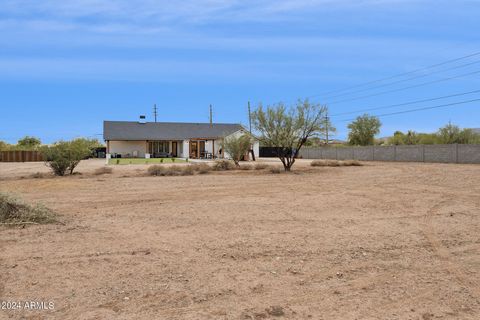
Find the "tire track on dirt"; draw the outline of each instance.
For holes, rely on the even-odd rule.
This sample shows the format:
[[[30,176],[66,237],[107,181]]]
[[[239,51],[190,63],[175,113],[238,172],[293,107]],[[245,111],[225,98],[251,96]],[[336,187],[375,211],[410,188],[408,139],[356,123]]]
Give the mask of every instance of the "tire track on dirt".
[[[436,255],[447,271],[454,275],[458,282],[463,286],[478,300],[480,297],[480,286],[477,281],[467,275],[462,268],[462,267],[455,263],[450,251],[443,245],[436,235],[433,225],[433,217],[442,214],[438,211],[447,203],[455,201],[453,197],[447,196],[447,198],[439,202],[430,208],[425,215],[424,222],[421,226],[424,234],[435,252]]]

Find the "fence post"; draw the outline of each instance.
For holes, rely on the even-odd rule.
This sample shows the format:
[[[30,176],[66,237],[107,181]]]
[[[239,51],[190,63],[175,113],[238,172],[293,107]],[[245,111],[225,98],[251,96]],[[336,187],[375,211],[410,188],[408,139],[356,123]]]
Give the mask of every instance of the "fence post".
[[[372,149],[372,161],[375,161],[375,147],[373,144]]]
[[[397,147],[398,146],[394,145],[394,155],[393,159],[394,157],[394,162],[398,161],[397,160]]]
[[[425,151],[426,147],[425,149],[425,144],[422,145],[423,149],[422,147],[423,151],[422,149],[422,161],[425,162]]]
[[[336,150],[335,154],[336,152],[336,158],[334,159],[338,160],[338,147],[335,147],[335,152]]]

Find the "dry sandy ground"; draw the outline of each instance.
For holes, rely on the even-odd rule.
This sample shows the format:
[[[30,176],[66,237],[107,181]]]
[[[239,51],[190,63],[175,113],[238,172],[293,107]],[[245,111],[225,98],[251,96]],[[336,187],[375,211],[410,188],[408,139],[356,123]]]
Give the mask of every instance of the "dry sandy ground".
[[[13,192],[31,202],[40,201],[62,214],[65,225],[29,226],[22,228],[0,228],[0,300],[35,300],[55,302],[55,309],[48,311],[0,311],[0,319],[16,318],[37,319],[311,319],[480,319],[480,165],[369,163],[363,167],[309,168],[306,161],[301,162],[295,174],[272,174],[247,171],[180,177],[155,177],[137,176],[146,169],[141,166],[116,166],[112,175],[95,176],[87,173],[102,165],[102,161],[88,161],[80,166],[81,176],[49,179],[19,178],[45,169],[42,164],[0,164],[0,191]]]

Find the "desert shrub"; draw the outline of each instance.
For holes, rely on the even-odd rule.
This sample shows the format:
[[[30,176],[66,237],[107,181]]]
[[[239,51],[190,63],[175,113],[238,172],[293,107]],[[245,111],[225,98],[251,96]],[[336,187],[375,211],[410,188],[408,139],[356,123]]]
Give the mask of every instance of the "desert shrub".
[[[319,167],[328,166],[327,160],[315,160],[311,162],[310,165],[314,167]]]
[[[264,163],[257,163],[256,165],[255,163],[254,169],[257,170],[263,170],[269,167],[268,166],[268,165]]]
[[[222,147],[226,153],[228,153],[236,166],[239,167],[239,162],[248,152],[251,148],[252,140],[251,136],[248,134],[244,134],[241,136],[234,136],[226,137],[223,141]]]
[[[82,138],[70,141],[60,141],[50,146],[42,148],[42,153],[46,160],[46,164],[50,167],[55,175],[62,176],[68,171],[72,175],[75,168],[80,162],[82,160],[88,157],[91,153],[89,145]]]
[[[147,170],[148,174],[154,176],[161,176],[165,169],[163,166],[159,165],[151,165]]]
[[[279,174],[283,172],[284,172],[286,171],[279,167],[270,167],[269,170],[270,173],[275,174]]]
[[[341,165],[346,166],[363,166],[363,165],[360,161],[356,160],[345,160],[347,161],[342,161]]]
[[[33,174],[29,177],[36,179],[39,179],[48,177],[49,175],[45,173],[39,172],[37,172]]]
[[[94,172],[95,176],[96,175],[111,174],[113,171],[113,169],[109,167],[99,167],[101,168],[97,168]]]
[[[347,160],[343,161],[333,160],[314,160],[316,161],[312,161],[310,165],[316,167],[323,167],[327,166],[331,167],[348,166],[362,166],[363,164],[357,160]]]
[[[207,164],[203,163],[199,163],[197,164],[191,165],[194,171],[198,172],[200,174],[205,174],[211,171],[212,169],[212,167]]]
[[[174,163],[176,159],[174,157],[173,159],[172,157],[171,162]]]
[[[193,175],[194,171],[193,166],[176,166],[164,167],[161,165],[154,165],[149,167],[147,171],[149,175],[158,176],[176,176]]]
[[[220,161],[216,161],[214,166],[214,170],[219,171],[234,170],[236,166],[235,165],[232,161],[224,160],[218,160]]]
[[[252,165],[248,164],[242,164],[242,165],[238,167],[238,169],[243,170],[252,170],[255,168]]]
[[[0,192],[0,223],[5,224],[11,224],[34,223],[43,224],[56,222],[56,214],[49,209],[41,205],[32,206],[24,202],[23,201],[8,194]]]

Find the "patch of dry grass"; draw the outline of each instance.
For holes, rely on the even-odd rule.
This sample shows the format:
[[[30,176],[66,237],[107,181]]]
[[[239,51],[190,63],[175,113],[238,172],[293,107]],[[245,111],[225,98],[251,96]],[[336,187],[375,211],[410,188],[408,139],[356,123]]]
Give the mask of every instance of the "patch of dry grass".
[[[32,178],[37,179],[50,178],[53,176],[49,173],[37,172],[29,176]]]
[[[268,168],[269,166],[267,164],[263,163],[257,163],[254,165],[254,169],[257,170],[263,170]]]
[[[284,172],[286,171],[282,168],[277,166],[273,166],[269,168],[268,172],[274,174],[279,174]]]
[[[111,174],[112,174],[113,170],[111,167],[107,167],[106,166],[98,168],[94,171],[95,176],[96,175]]]
[[[217,161],[216,161],[213,167],[215,171],[222,171],[235,170],[236,168],[235,163],[234,165],[233,161],[225,160],[219,160]]]
[[[0,193],[0,224],[9,225],[34,224],[45,224],[58,222],[55,213],[51,210],[39,204],[33,206],[7,193]]]
[[[312,161],[310,165],[314,167],[330,167],[349,166],[362,166],[363,164],[357,160],[347,160],[343,161],[333,160],[314,160],[316,161]]]
[[[197,164],[192,164],[191,166],[195,172],[197,172],[200,174],[205,174],[213,170],[213,168],[209,165],[205,163],[195,163]]]
[[[150,166],[147,170],[148,174],[154,176],[181,176],[192,175],[194,174],[194,170],[193,166],[170,166],[166,167],[162,165],[152,165],[154,166]]]

